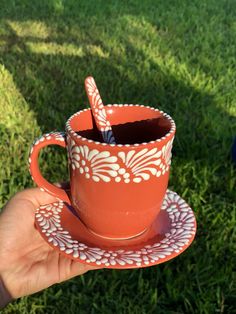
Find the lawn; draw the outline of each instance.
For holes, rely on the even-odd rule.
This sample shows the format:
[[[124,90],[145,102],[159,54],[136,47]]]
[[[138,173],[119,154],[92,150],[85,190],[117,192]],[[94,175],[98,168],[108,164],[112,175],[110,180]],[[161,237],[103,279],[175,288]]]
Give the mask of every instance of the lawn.
[[[27,0],[2,0],[0,12],[0,147],[1,151],[0,170],[0,207],[17,191],[33,185],[27,166],[29,148],[35,137],[43,133],[54,130],[63,130],[66,119],[75,112],[89,106],[83,83],[86,76],[93,74],[105,103],[137,103],[158,107],[171,115],[177,124],[177,133],[174,145],[170,188],[185,198],[194,210],[198,221],[198,232],[195,240],[189,249],[172,261],[153,267],[134,270],[101,270],[89,273],[31,296],[25,297],[9,305],[2,313],[68,313],[122,313],[127,314],[160,313],[236,313],[236,176],[230,153],[233,138],[236,134],[236,90],[235,85],[236,57],[236,0],[206,0],[146,1],[56,0],[31,1]],[[49,148],[42,153],[41,168],[46,178],[54,182],[67,179],[66,157],[63,149]]]

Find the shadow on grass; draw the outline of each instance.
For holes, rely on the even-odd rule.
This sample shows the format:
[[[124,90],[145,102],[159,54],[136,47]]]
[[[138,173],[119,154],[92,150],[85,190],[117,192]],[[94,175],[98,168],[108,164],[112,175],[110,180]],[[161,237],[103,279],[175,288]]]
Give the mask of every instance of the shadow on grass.
[[[64,129],[64,123],[71,114],[83,108],[88,107],[88,103],[84,88],[84,78],[90,74],[95,77],[105,103],[139,103],[147,105],[156,106],[170,114],[177,123],[177,136],[175,151],[179,158],[198,160],[205,163],[211,163],[219,152],[219,158],[223,162],[222,148],[225,154],[225,158],[229,157],[230,142],[233,135],[229,125],[233,123],[233,118],[216,103],[214,94],[195,88],[191,83],[178,78],[167,68],[164,68],[151,58],[147,62],[148,56],[144,51],[128,40],[124,40],[123,46],[126,50],[116,56],[100,56],[98,52],[92,51],[93,39],[89,39],[86,44],[81,40],[80,45],[74,44],[77,49],[82,48],[81,53],[74,56],[70,49],[57,52],[57,50],[70,44],[65,35],[64,40],[48,36],[46,40],[30,36],[19,37],[8,21],[5,21],[5,30],[7,34],[0,36],[0,40],[4,40],[4,45],[0,54],[0,59],[13,76],[15,83],[30,107],[36,113],[38,122],[43,132]],[[30,45],[35,43],[46,45],[44,51],[39,52],[33,51]],[[105,42],[99,41],[105,53],[107,48]],[[209,146],[215,155],[209,154]]]

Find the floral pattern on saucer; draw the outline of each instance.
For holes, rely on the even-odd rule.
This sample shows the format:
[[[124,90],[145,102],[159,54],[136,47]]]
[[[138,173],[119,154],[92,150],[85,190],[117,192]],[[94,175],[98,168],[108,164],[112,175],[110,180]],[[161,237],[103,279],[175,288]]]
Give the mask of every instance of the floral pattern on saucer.
[[[192,241],[196,232],[196,223],[194,213],[185,201],[174,192],[168,190],[165,197],[161,210],[166,211],[169,216],[171,225],[169,232],[165,234],[163,239],[153,244],[144,246],[138,250],[127,250],[123,249],[115,250],[105,250],[98,247],[91,247],[72,238],[69,232],[62,227],[60,215],[65,204],[61,201],[47,205],[41,206],[36,211],[35,217],[38,227],[45,236],[47,241],[54,247],[57,247],[60,251],[65,252],[69,257],[79,261],[110,268],[130,268],[151,266],[163,262],[172,258],[181,253]]]

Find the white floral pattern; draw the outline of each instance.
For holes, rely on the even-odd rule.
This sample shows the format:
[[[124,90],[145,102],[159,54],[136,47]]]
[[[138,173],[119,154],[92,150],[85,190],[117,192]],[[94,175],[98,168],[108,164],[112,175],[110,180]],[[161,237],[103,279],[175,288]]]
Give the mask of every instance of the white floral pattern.
[[[150,178],[150,174],[159,177],[161,173],[162,172],[158,171],[158,166],[159,166],[161,162],[160,155],[161,157],[161,151],[158,151],[157,148],[152,148],[154,149],[149,150],[145,148],[138,152],[134,150],[129,151],[126,155],[124,152],[119,152],[118,155],[126,166],[126,168],[134,175],[133,182],[139,183],[143,180],[147,180]]]
[[[58,247],[59,250],[64,251],[67,255],[76,260],[109,268],[134,268],[155,265],[170,259],[178,255],[191,244],[196,232],[196,223],[194,213],[185,201],[174,192],[168,190],[165,197],[161,210],[168,214],[170,221],[170,230],[166,233],[162,239],[153,244],[145,245],[137,250],[123,248],[118,250],[107,250],[97,247],[92,247],[73,238],[67,230],[64,230],[61,220],[61,211],[66,210],[62,201],[42,206],[36,210],[35,218],[37,226],[45,236],[46,240],[54,247]]]
[[[79,146],[76,146],[74,141],[68,136],[67,139],[67,143],[68,161],[71,166],[74,171],[75,169],[80,167],[80,162],[79,164],[80,157],[80,153]]]
[[[32,145],[31,150],[31,152],[32,154],[33,146],[37,145],[42,142],[46,140],[49,140],[53,138],[56,140],[63,142],[65,141],[65,133],[63,132],[49,132],[51,133],[47,133],[40,137],[36,139],[35,140]]]
[[[84,145],[85,146],[76,146],[75,142],[71,139],[68,139],[68,143],[69,161],[72,165],[72,169],[78,168],[79,172],[84,175],[88,179],[92,178],[96,182],[101,180],[105,182],[110,182],[112,178],[116,177],[118,174],[117,170],[119,169],[119,165],[117,163],[117,156],[110,156],[110,152],[106,151],[100,152],[97,149],[89,150],[88,146]]]
[[[151,149],[145,148],[138,150],[133,149],[128,152],[120,151],[115,155],[112,156],[110,152],[106,151],[99,151],[96,149],[89,150],[88,145],[77,145],[74,140],[68,137],[68,150],[69,162],[73,170],[77,170],[88,179],[92,178],[96,182],[100,181],[109,182],[111,181],[128,183],[130,182],[139,183],[146,180],[150,180],[151,176],[158,177],[165,174],[169,169],[171,161],[171,149],[173,140],[170,140],[160,151],[156,147]]]
[[[30,165],[32,161],[31,158],[31,154],[33,153],[34,147],[38,145],[46,140],[50,140],[53,139],[60,142],[65,142],[65,133],[63,132],[49,132],[51,133],[47,133],[40,137],[36,139],[35,140],[32,145],[30,149],[28,161],[29,163],[29,170],[31,174],[31,172]]]
[[[102,181],[109,182],[113,180],[118,183],[118,182],[131,183],[129,182],[139,183],[143,181],[148,180],[152,177],[159,177],[164,174],[169,170],[171,162],[171,153],[173,138],[163,146],[162,150],[158,150],[156,147],[151,149],[145,148],[139,150],[133,149],[127,152],[123,151],[119,151],[116,155],[112,155],[108,150],[103,151],[95,149],[90,150],[87,145],[77,145],[69,135],[67,138],[67,147],[69,164],[70,164],[73,171],[77,170],[88,179],[91,179],[96,182]],[[36,139],[30,150],[30,155],[31,155],[35,146],[46,140],[54,139],[63,142],[65,141],[65,136],[64,132],[52,132],[42,136],[38,139]],[[31,157],[29,157],[29,164],[31,164]]]
[[[107,119],[107,117],[104,105],[103,106],[102,100],[100,95],[93,77],[89,77],[85,80],[85,84],[88,95],[92,102],[94,106],[95,107],[92,107],[93,112],[98,129],[101,131],[103,138],[106,143],[111,143],[109,144],[115,143],[115,141],[111,127],[110,123]]]
[[[161,164],[160,163],[161,173],[164,174],[168,171],[170,167],[172,154],[171,151],[172,151],[173,139],[168,142],[167,143],[167,144],[163,146],[162,151],[162,159],[163,157]]]

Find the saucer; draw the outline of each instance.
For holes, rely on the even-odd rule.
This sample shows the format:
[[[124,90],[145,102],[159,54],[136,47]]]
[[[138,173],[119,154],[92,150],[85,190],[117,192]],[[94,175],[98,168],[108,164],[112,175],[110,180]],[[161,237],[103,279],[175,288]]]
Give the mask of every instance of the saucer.
[[[196,232],[196,220],[193,211],[185,201],[175,192],[167,190],[160,212],[151,226],[141,235],[131,239],[121,240],[108,239],[100,237],[88,230],[77,216],[73,208],[65,202],[60,201],[41,206],[36,210],[35,217],[35,223],[37,228],[41,235],[48,244],[65,256],[78,262],[85,263],[103,268],[124,269],[146,267],[156,265],[167,261],[179,255],[189,247],[195,236]]]

